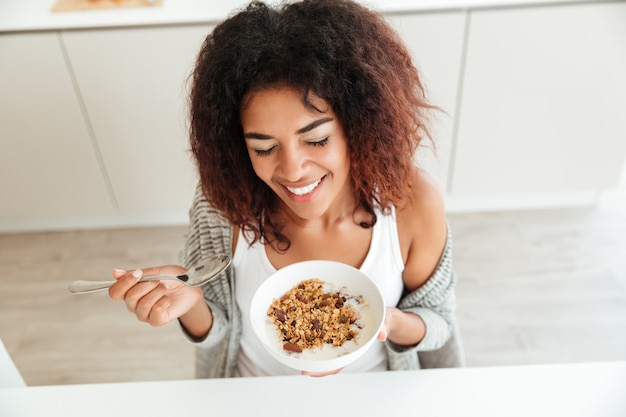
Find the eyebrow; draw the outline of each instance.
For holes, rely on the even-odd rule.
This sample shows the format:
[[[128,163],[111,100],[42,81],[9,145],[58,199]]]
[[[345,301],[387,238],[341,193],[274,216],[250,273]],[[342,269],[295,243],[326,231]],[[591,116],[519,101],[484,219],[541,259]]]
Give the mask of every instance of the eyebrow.
[[[308,132],[318,127],[323,124],[328,123],[334,119],[330,117],[325,117],[314,121],[311,123],[299,129],[294,133],[299,134]],[[274,138],[270,135],[254,132],[248,132],[244,133],[244,137],[248,139],[256,139],[263,140],[272,139]]]

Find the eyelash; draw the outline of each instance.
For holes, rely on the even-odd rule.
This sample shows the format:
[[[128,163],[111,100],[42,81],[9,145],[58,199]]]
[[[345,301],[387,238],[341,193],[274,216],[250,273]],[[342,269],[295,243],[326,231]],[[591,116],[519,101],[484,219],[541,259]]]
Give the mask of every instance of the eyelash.
[[[265,150],[255,150],[256,155],[260,157],[267,156],[273,151],[275,147],[272,147],[272,148]]]
[[[328,142],[329,138],[327,137],[319,141],[313,142],[307,142],[312,146],[317,147],[321,147],[325,146]]]
[[[324,147],[328,142],[329,138],[327,137],[319,141],[311,142],[305,142],[308,144],[314,147]],[[273,147],[266,150],[254,150],[257,156],[266,156],[270,154],[274,150],[276,146]]]

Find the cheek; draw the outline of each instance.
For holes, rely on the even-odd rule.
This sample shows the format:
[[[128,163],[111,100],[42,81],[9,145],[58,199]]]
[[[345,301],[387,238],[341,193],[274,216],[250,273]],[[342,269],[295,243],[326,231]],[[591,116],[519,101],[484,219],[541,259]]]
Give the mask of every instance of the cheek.
[[[332,153],[327,157],[326,162],[328,165],[333,167],[333,169],[337,174],[342,173],[349,173],[351,166],[351,161],[348,153],[345,148]]]

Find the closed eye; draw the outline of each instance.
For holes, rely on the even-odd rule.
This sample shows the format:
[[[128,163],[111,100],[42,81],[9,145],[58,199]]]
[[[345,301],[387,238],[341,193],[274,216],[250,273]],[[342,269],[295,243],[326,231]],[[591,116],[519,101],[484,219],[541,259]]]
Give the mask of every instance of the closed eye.
[[[268,149],[255,149],[254,151],[256,155],[261,156],[266,156],[270,154],[276,147],[277,146],[274,146]]]
[[[329,138],[327,137],[319,141],[310,142],[306,142],[310,145],[316,147],[318,146],[321,147],[325,146],[328,142]]]

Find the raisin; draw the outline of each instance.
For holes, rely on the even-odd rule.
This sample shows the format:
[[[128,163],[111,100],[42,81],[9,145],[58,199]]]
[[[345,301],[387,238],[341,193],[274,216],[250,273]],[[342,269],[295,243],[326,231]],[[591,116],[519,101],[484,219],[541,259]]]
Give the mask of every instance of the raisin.
[[[286,343],[283,345],[283,349],[290,352],[301,353],[302,351],[302,349],[298,346],[292,343]]]
[[[276,309],[275,314],[276,317],[279,322],[284,323],[287,317],[286,316],[285,312],[284,312],[281,310],[277,310]]]

